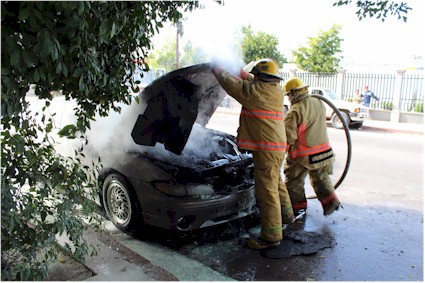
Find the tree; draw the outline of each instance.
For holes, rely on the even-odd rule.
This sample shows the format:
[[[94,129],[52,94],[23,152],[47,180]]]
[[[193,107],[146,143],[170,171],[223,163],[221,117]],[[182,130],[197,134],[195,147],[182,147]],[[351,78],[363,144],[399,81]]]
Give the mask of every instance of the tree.
[[[369,18],[375,17],[382,20],[383,23],[388,16],[388,12],[390,12],[390,15],[399,17],[397,19],[401,19],[405,22],[407,21],[407,17],[405,16],[411,8],[404,2],[398,3],[394,1],[385,0],[383,1],[375,1],[361,0],[355,2],[358,9],[356,13],[360,21],[364,18],[371,17]],[[339,0],[332,5],[339,6],[351,4],[353,0]]]
[[[167,37],[164,45],[159,49],[157,49],[150,54],[148,61],[149,66],[155,69],[164,69],[168,72],[176,69],[176,38]]]
[[[341,52],[340,44],[342,40],[339,36],[340,26],[334,24],[329,31],[320,30],[317,38],[309,38],[308,47],[301,47],[297,50],[292,51],[294,62],[299,69],[310,72],[318,72],[331,73],[336,72],[342,57],[337,54]]]
[[[167,38],[164,45],[160,48],[149,54],[148,62],[149,66],[155,69],[164,69],[168,72],[176,69],[176,51],[177,51],[175,38]],[[182,51],[179,57],[179,67],[185,67],[190,66],[195,64],[204,63],[208,61],[208,57],[206,53],[199,47],[194,47],[191,41],[188,41],[184,46]]]
[[[93,251],[82,237],[84,229],[82,218],[92,216],[96,206],[93,201],[97,193],[96,174],[99,166],[96,160],[91,168],[81,162],[84,156],[79,148],[70,156],[60,155],[55,149],[55,139],[52,134],[54,126],[54,120],[44,112],[31,113],[26,97],[31,85],[35,85],[35,96],[46,101],[46,107],[51,103],[53,91],[60,90],[65,98],[77,101],[75,112],[78,123],[64,127],[59,133],[68,137],[78,137],[84,134],[95,114],[106,116],[111,109],[119,111],[118,102],[129,104],[132,98],[128,93],[128,85],[133,86],[132,74],[137,64],[146,69],[150,68],[144,60],[151,46],[150,38],[159,31],[165,21],[177,22],[182,16],[182,10],[189,11],[200,6],[197,1],[181,1],[90,2],[86,1],[64,2],[60,1],[42,2],[31,2],[1,1],[1,42],[2,46],[1,67],[1,101],[2,135],[1,164],[1,214],[2,280],[41,280],[47,273],[47,265],[58,257],[59,247],[55,239],[56,235],[67,235],[70,243],[65,246],[66,251],[81,259]]]
[[[248,63],[252,61],[256,61],[262,58],[270,58],[276,60],[280,67],[282,64],[287,62],[286,58],[279,52],[277,48],[279,41],[276,36],[260,31],[256,33],[252,31],[250,26],[246,27],[242,27],[243,37],[241,45],[242,53],[244,62]]]
[[[193,45],[191,41],[189,40],[185,45],[183,48],[183,53],[181,59],[181,66],[184,67],[190,66],[196,64],[204,63],[208,61],[208,56],[200,47],[194,46]]]

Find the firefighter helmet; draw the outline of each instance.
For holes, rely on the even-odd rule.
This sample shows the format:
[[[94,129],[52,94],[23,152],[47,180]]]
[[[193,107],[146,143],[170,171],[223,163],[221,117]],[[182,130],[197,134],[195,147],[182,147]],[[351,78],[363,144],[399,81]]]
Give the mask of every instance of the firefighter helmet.
[[[263,59],[261,59],[256,62],[254,67],[251,72],[252,74],[265,78],[272,78],[282,80],[282,77],[279,76],[279,68],[277,62],[271,59],[267,58]]]
[[[305,85],[299,78],[295,77],[286,81],[283,87],[283,88],[285,95],[287,95],[293,91],[299,90],[303,88],[307,88],[308,86],[309,85]]]

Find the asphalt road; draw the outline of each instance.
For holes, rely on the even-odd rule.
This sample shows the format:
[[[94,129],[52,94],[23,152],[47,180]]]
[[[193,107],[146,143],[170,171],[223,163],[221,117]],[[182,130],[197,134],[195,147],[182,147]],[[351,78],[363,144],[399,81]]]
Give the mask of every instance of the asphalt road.
[[[296,230],[317,233],[334,241],[334,245],[310,255],[300,255],[282,259],[269,259],[257,252],[244,247],[243,241],[258,223],[258,217],[249,217],[243,220],[187,234],[173,234],[153,228],[143,233],[124,239],[126,245],[143,251],[142,253],[149,261],[170,271],[180,280],[226,280],[222,278],[246,281],[297,281],[301,280],[342,281],[423,281],[423,136],[377,132],[364,130],[352,130],[353,153],[349,173],[337,192],[344,208],[325,218],[317,199],[310,199],[306,219],[292,228]],[[330,139],[337,155],[336,176],[342,172],[345,161],[346,143],[343,131],[329,128]],[[208,126],[235,134],[238,122],[236,117],[215,115]],[[197,264],[209,267],[217,272],[217,278],[205,278],[189,267]]]

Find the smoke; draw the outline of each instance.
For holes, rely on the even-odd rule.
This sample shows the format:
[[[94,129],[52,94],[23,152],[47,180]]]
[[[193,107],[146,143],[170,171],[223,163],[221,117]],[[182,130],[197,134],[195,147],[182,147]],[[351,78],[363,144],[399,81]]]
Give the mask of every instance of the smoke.
[[[134,152],[153,157],[158,160],[167,161],[175,164],[179,162],[179,157],[165,149],[163,144],[157,143],[153,146],[144,146],[135,143],[131,135],[132,130],[139,115],[143,114],[147,107],[147,103],[141,99],[138,104],[134,98],[131,105],[120,105],[121,109],[121,113],[111,111],[107,117],[97,117],[91,124],[90,130],[86,132],[86,137],[88,142],[84,150],[93,158],[101,157],[101,161],[104,167],[111,167],[116,168],[118,164],[122,164],[126,162],[127,154],[125,153]]]
[[[184,21],[184,33],[182,39],[191,41],[193,45],[202,49],[209,57],[212,62],[224,68],[233,74],[239,74],[240,69],[245,65],[241,51],[239,47],[239,43],[242,37],[241,23],[236,21],[233,15],[235,11],[231,11],[224,6],[220,5],[213,1],[209,0],[204,0],[200,3],[206,7],[203,9],[198,9],[193,11],[187,15],[186,21]]]
[[[153,146],[145,146],[137,144],[132,140],[131,133],[138,115],[143,113],[146,106],[144,102],[137,104],[135,101],[131,106],[123,105],[121,113],[113,112],[107,117],[98,118],[91,126],[91,130],[87,132],[88,143],[85,149],[89,156],[95,159],[100,155],[103,166],[107,167],[125,163],[126,153],[130,152],[134,152],[142,154],[158,160],[181,166],[192,166],[198,163],[202,160],[210,160],[214,155],[211,153],[224,154],[217,141],[212,138],[211,133],[205,128],[197,124],[194,124],[186,146],[180,155],[175,154],[165,149],[164,145],[158,142]]]
[[[99,155],[102,159],[102,162],[107,165],[122,161],[120,160],[123,156],[123,152],[136,151],[140,150],[140,146],[134,143],[131,137],[131,132],[137,118],[146,108],[147,104],[142,101],[138,104],[134,98],[130,105],[123,104],[119,105],[121,108],[121,113],[111,111],[107,117],[102,117],[96,116],[95,121],[91,122],[90,129],[86,133],[86,137],[88,142],[85,148],[86,152],[92,157],[96,159]]]
[[[87,134],[88,143],[86,149],[93,158],[100,156],[105,167],[125,162],[126,152],[137,152],[170,163],[183,166],[193,165],[205,160],[210,160],[219,155],[225,154],[223,146],[218,138],[204,127],[220,102],[225,95],[224,91],[219,85],[208,64],[202,64],[174,71],[153,82],[139,97],[139,105],[134,99],[132,105],[121,105],[121,113],[112,112],[106,117],[96,117]],[[153,146],[144,146],[135,143],[132,137],[132,132],[138,117],[147,111],[145,118],[149,119],[148,126],[152,121],[157,129],[163,128],[161,115],[155,115],[162,111],[166,113],[167,119],[164,123],[173,123],[175,127],[185,128],[192,125],[188,120],[188,112],[196,109],[197,107],[197,124],[193,125],[188,141],[180,155],[175,154],[165,149],[164,145],[158,142]],[[188,90],[180,85],[181,80],[174,80],[175,77],[183,77],[198,86],[192,90]],[[183,141],[175,137],[171,141],[169,135],[160,131],[158,135],[167,137],[166,144],[171,142],[179,144]],[[151,102],[150,109],[146,107],[149,101]],[[168,109],[162,109],[163,105],[168,105]]]

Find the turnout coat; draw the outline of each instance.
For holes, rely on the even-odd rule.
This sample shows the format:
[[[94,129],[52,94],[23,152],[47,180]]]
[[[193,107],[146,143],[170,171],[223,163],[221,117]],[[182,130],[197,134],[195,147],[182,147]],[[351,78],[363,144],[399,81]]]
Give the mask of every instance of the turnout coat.
[[[310,170],[317,169],[329,164],[332,164],[335,158],[327,133],[327,128],[325,114],[325,108],[323,104],[319,99],[312,97],[306,92],[296,95],[291,104],[291,107],[286,114],[284,123],[288,142],[288,158],[299,163],[306,168]]]
[[[227,71],[222,71],[214,72],[220,84],[226,92],[237,100],[242,106],[237,137],[238,148],[254,151],[285,152],[287,148],[286,137],[284,127],[283,98],[284,96],[281,88],[279,82],[268,82],[255,78],[250,74],[242,71],[241,75],[242,79],[231,75]]]

